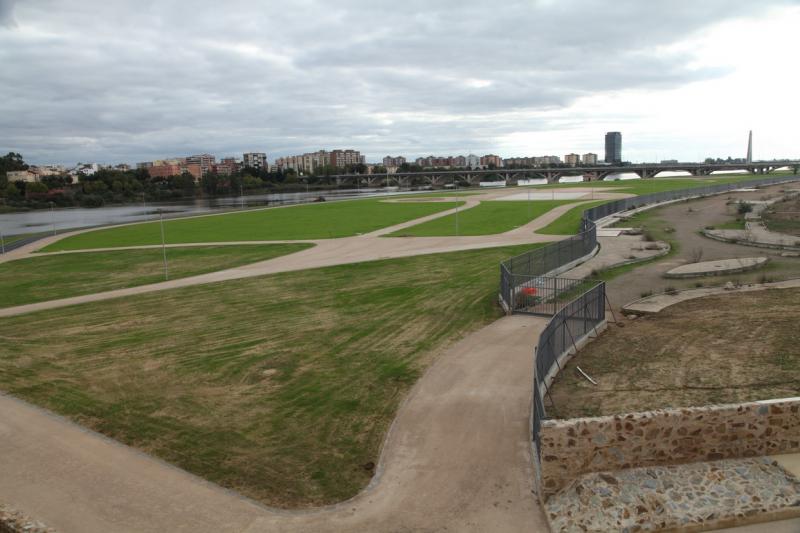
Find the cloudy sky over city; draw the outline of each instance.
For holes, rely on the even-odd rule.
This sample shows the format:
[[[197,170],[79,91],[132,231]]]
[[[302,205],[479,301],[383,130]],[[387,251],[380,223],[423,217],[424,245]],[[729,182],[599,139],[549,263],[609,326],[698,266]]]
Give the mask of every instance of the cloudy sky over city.
[[[623,132],[623,158],[633,161],[744,156],[748,129],[754,129],[755,158],[800,157],[796,27],[800,27],[800,0],[635,0],[421,1],[342,0],[114,1],[0,0],[0,152],[17,151],[33,163],[132,162],[206,151],[221,156],[264,150],[273,157],[327,148],[357,148],[373,162],[387,155],[494,153],[507,157],[595,151],[602,154],[604,132],[614,129]]]

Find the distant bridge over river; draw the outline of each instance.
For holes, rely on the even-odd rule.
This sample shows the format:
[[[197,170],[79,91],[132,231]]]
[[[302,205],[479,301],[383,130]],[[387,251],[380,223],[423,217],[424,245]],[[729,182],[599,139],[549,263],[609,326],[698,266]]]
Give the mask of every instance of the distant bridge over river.
[[[604,165],[549,168],[509,169],[487,169],[431,170],[415,172],[399,172],[392,174],[385,173],[364,175],[354,174],[346,174],[326,176],[303,177],[301,181],[310,181],[341,185],[363,185],[371,187],[388,186],[435,186],[442,187],[449,184],[464,183],[475,185],[482,181],[503,180],[510,184],[516,184],[519,179],[546,179],[548,183],[558,183],[562,178],[582,176],[584,181],[599,181],[610,175],[624,173],[634,173],[645,179],[652,178],[663,172],[687,172],[693,176],[707,176],[716,171],[745,171],[752,174],[765,175],[781,168],[789,168],[796,175],[800,169],[800,160],[781,160],[746,163],[687,163]]]

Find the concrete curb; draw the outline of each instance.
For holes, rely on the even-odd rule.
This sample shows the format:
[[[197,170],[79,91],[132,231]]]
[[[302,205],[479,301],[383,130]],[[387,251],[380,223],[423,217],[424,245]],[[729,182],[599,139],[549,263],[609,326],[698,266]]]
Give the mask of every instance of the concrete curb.
[[[683,302],[695,299],[722,294],[736,294],[744,292],[749,292],[773,289],[785,289],[800,288],[800,278],[796,278],[778,282],[759,284],[741,286],[732,290],[721,287],[712,287],[697,289],[690,289],[677,291],[673,294],[660,293],[637,299],[629,303],[622,307],[623,314],[637,314],[641,315],[652,314],[656,314],[673,305]],[[651,310],[636,307],[636,305],[663,298],[667,300],[660,306],[654,304]]]

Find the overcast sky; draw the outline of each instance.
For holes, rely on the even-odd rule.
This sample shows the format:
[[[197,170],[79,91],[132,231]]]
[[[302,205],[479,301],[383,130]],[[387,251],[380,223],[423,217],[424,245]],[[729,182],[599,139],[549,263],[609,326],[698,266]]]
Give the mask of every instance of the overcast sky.
[[[17,151],[32,163],[133,162],[201,152],[240,156],[243,151],[266,151],[269,158],[325,148],[357,148],[373,162],[388,154],[408,156],[495,153],[505,157],[594,151],[602,155],[604,132],[614,129],[623,132],[623,158],[633,161],[664,159],[698,160],[707,156],[745,156],[747,132],[753,128],[755,158],[800,157],[797,55],[800,0],[402,0],[293,0],[159,1],[59,0],[0,0],[0,152]]]

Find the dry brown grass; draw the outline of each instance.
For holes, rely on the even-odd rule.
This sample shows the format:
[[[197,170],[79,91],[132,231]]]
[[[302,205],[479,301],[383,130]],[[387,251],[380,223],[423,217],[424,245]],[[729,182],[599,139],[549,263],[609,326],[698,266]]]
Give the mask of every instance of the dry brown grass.
[[[658,314],[626,322],[624,329],[613,325],[596,340],[588,344],[562,371],[551,390],[554,406],[547,408],[551,417],[592,416],[662,408],[739,402],[799,395],[800,389],[800,332],[797,327],[800,311],[797,306],[800,289],[729,294],[689,301],[670,307]],[[576,364],[598,382],[597,386],[590,384],[576,372]]]

